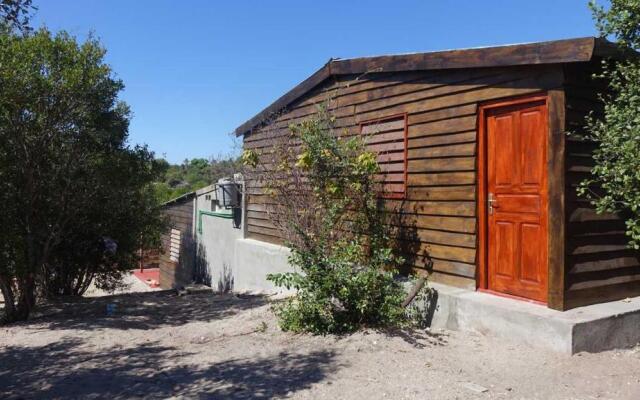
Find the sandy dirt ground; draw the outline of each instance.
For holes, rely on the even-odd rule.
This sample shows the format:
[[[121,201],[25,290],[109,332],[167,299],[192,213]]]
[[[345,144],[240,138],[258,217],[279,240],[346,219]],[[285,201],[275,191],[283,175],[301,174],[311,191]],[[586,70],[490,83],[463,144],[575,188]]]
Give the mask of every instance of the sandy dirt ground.
[[[366,331],[344,337],[297,335],[281,332],[270,309],[269,299],[264,297],[239,297],[198,294],[179,297],[169,292],[147,292],[81,299],[70,304],[55,304],[43,309],[33,320],[0,329],[0,399],[11,399],[122,399],[135,398],[266,399],[286,398],[303,399],[640,399],[640,349],[568,356],[530,349],[484,336],[455,332],[386,332]],[[106,306],[109,302],[117,305],[115,315],[106,317]]]
[[[151,287],[141,280],[136,277],[132,272],[125,274],[122,283],[122,285],[112,293],[108,293],[103,290],[97,288],[92,284],[87,291],[84,296],[87,297],[99,297],[113,294],[136,293],[144,292],[157,291],[161,289]]]
[[[148,285],[138,278],[132,273],[128,273],[123,276],[122,284],[117,289],[112,292],[107,292],[98,288],[92,283],[84,295],[86,297],[100,297],[115,294],[136,293],[156,291],[161,290],[158,288],[153,288]],[[4,306],[4,300],[0,292],[0,311]]]

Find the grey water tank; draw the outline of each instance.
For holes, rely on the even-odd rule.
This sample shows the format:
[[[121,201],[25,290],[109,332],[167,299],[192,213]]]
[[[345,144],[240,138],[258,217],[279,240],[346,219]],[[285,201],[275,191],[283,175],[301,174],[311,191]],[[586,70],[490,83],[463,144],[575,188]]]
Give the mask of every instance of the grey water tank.
[[[238,207],[238,186],[233,179],[229,178],[220,178],[216,184],[216,195],[219,206],[224,207]]]

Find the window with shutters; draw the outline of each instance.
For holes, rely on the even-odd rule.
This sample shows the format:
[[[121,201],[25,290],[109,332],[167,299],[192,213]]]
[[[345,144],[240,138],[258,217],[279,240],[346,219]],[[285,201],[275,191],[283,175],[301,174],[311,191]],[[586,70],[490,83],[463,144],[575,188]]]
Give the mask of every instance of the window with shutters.
[[[174,262],[178,262],[180,257],[181,237],[181,231],[176,229],[171,229],[170,238],[170,260]]]
[[[364,122],[360,124],[360,130],[364,138],[368,150],[378,154],[377,158],[381,171],[379,178],[383,185],[383,190],[382,197],[397,199],[404,199],[406,194],[407,170],[407,119],[406,114],[402,114]]]

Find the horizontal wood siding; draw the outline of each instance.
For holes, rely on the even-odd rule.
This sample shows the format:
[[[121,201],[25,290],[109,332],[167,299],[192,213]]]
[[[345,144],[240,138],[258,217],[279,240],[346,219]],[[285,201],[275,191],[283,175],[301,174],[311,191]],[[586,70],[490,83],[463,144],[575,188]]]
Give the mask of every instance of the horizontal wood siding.
[[[190,283],[193,278],[193,245],[194,241],[192,237],[193,205],[193,200],[189,198],[165,206],[163,210],[164,214],[168,217],[170,226],[167,231],[161,235],[162,251],[159,256],[160,278],[160,287],[164,289],[169,289]],[[179,239],[180,247],[178,253],[178,261],[176,262],[171,259],[172,248],[171,243],[172,230],[176,231],[180,232]],[[176,242],[176,237],[174,237],[174,246]]]
[[[273,138],[288,134],[287,125],[301,121],[314,113],[318,104],[325,104],[332,111],[341,135],[349,136],[360,134],[360,123],[406,114],[407,118],[407,175],[405,200],[390,201],[390,206],[404,211],[402,222],[402,249],[411,266],[423,271],[428,269],[433,280],[475,289],[476,259],[476,157],[477,149],[476,118],[477,106],[480,102],[529,94],[563,86],[559,66],[531,66],[532,67],[485,68],[437,71],[417,71],[402,73],[375,73],[358,76],[331,77],[292,104],[269,123],[244,136],[244,147],[260,152],[268,150]],[[263,192],[259,182],[247,182],[248,200],[247,231],[250,238],[276,243],[280,242],[280,234],[265,212],[271,200]],[[403,159],[385,160],[390,165],[399,165]]]
[[[571,135],[567,138],[565,147],[566,193],[565,199],[566,209],[566,245],[565,308],[570,308],[640,295],[640,253],[628,248],[623,216],[610,214],[598,215],[588,201],[578,197],[576,193],[576,188],[580,181],[590,176],[590,170],[593,165],[592,153],[597,145],[580,139],[578,135]],[[604,87],[602,83],[594,81],[591,77],[599,64],[594,62],[590,64],[578,64],[565,67],[567,80],[565,85],[567,129],[577,134],[583,133],[586,115],[592,111],[597,115],[602,115],[602,105],[597,96],[596,92]]]
[[[360,134],[364,136],[367,149],[372,152],[378,154],[378,162],[381,172],[376,178],[383,183],[383,191],[382,195],[386,198],[404,199],[406,194],[406,180],[407,122],[406,115],[400,115],[380,120],[374,120],[361,124],[361,129]]]
[[[160,256],[160,251],[156,249],[152,249],[150,250],[143,250],[142,254],[141,267],[144,269],[159,268]]]

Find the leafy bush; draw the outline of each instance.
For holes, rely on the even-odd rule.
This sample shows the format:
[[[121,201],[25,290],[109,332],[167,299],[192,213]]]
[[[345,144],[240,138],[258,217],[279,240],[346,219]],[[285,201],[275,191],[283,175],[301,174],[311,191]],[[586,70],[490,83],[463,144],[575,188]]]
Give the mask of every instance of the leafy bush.
[[[612,62],[606,59],[603,63],[603,72],[597,76],[607,81],[609,90],[601,96],[605,104],[603,118],[590,116],[587,123],[587,138],[597,143],[598,147],[594,153],[595,165],[591,171],[591,177],[580,184],[578,192],[590,200],[599,213],[610,212],[621,212],[626,217],[627,233],[630,239],[630,246],[636,249],[640,248],[640,113],[640,63],[636,57],[624,62]],[[632,50],[640,49],[640,3],[636,0],[612,0],[608,11],[591,1],[591,5],[597,26],[602,36],[614,36],[622,47]]]
[[[162,170],[146,146],[132,146],[128,143],[129,107],[117,98],[124,86],[104,60],[105,50],[93,36],[81,43],[65,32],[53,34],[45,29],[19,35],[0,31],[0,170],[0,201],[3,205],[0,221],[0,290],[4,299],[3,322],[27,319],[39,296],[81,295],[92,281],[104,289],[116,285],[124,272],[136,266],[138,248],[157,246],[164,224],[154,197],[152,184]]]
[[[349,254],[337,254],[327,257],[318,264],[309,261],[308,254],[297,251],[294,247],[289,261],[293,265],[299,267],[305,274],[291,273],[270,275],[269,279],[279,286],[292,287],[297,289],[297,294],[276,306],[276,312],[280,320],[280,325],[283,329],[296,332],[329,333],[336,333],[352,331],[362,326],[396,326],[404,322],[404,309],[400,306],[405,296],[404,288],[394,279],[394,272],[377,269],[371,266],[355,264]],[[360,245],[343,243],[358,253]]]
[[[353,331],[363,326],[396,326],[406,322],[402,304],[405,292],[401,284],[394,279],[396,268],[404,261],[393,254],[390,227],[380,194],[383,187],[375,180],[379,170],[375,154],[367,151],[362,137],[342,138],[336,135],[333,128],[333,120],[323,109],[316,116],[290,127],[290,134],[273,140],[269,151],[260,154],[250,151],[243,153],[242,160],[253,167],[266,192],[275,200],[269,210],[271,218],[283,233],[291,250],[289,261],[299,272],[268,275],[277,286],[297,289],[296,295],[275,307],[282,329],[298,332],[332,333]]]
[[[633,248],[640,249],[640,116],[637,112],[640,108],[640,67],[629,64],[620,64],[613,70],[604,71],[609,79],[609,86],[615,93],[615,97],[605,103],[605,118],[599,119],[592,116],[588,120],[588,138],[599,144],[593,155],[595,165],[591,171],[591,177],[582,182],[578,190],[579,194],[589,198],[599,213],[610,212],[623,212],[626,217],[627,234],[630,239],[630,244]]]
[[[231,176],[240,170],[241,165],[238,159],[230,155],[225,156],[220,155],[207,159],[201,158],[185,159],[181,165],[171,164],[163,159],[158,159],[157,162],[164,166],[165,172],[154,184],[156,193],[159,201],[163,203],[188,193],[212,184],[221,178]]]

